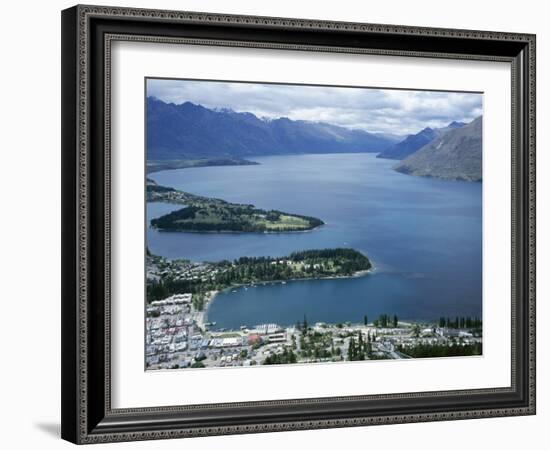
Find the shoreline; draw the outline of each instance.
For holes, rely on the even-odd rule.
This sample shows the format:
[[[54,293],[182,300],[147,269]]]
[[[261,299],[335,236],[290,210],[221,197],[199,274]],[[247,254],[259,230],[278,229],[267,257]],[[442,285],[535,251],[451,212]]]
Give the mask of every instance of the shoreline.
[[[208,314],[210,306],[213,301],[216,297],[221,291],[217,290],[208,291],[208,298],[205,298],[205,302],[202,310],[197,312],[198,315],[197,320],[197,324],[205,333],[206,331],[205,324],[209,322],[208,318]]]
[[[210,159],[182,159],[160,160],[146,160],[146,175],[159,172],[185,169],[209,167],[230,167],[241,166],[260,165],[260,163],[242,158],[214,158]]]
[[[206,234],[284,234],[301,233],[305,233],[312,232],[326,225],[326,223],[315,227],[301,230],[281,231],[233,231],[229,230],[211,231],[189,230],[171,230],[159,228],[149,225],[150,229],[163,233],[183,233]],[[150,202],[153,203],[160,203],[173,204],[168,202]]]

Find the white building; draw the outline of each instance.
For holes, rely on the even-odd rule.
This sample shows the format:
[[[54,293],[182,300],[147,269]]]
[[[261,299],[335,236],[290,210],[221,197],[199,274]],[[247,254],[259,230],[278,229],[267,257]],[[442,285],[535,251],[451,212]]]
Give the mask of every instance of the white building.
[[[279,333],[274,333],[269,335],[268,338],[269,343],[281,343],[286,342],[286,334],[285,332],[281,332]]]
[[[281,331],[281,327],[278,325],[274,323],[268,323],[270,324],[265,324],[257,325],[254,330],[250,330],[251,333],[260,334],[270,334],[274,333],[279,332]]]
[[[191,303],[192,297],[192,293],[185,293],[183,294],[175,294],[165,299],[151,302],[151,306],[162,306]]]

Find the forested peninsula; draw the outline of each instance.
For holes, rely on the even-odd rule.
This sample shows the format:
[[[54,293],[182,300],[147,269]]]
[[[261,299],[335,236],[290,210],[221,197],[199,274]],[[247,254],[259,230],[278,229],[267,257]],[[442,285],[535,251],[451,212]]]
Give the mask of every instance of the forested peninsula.
[[[147,190],[147,202],[161,202],[185,205],[183,208],[151,220],[151,227],[163,231],[202,232],[254,232],[258,233],[273,232],[291,232],[312,230],[324,224],[323,220],[313,217],[288,213],[276,210],[265,210],[257,208],[253,205],[232,203],[219,199],[204,197],[177,190],[173,188],[158,185],[148,179]]]
[[[226,261],[203,263],[194,263],[183,260],[167,260],[148,252],[147,257],[148,278],[147,287],[147,297],[149,302],[180,293],[191,293],[198,299],[202,299],[207,292],[220,290],[235,286],[294,280],[348,277],[360,275],[370,270],[372,265],[368,257],[360,252],[350,248],[328,248],[293,252],[289,256],[277,257],[242,257],[232,261]]]

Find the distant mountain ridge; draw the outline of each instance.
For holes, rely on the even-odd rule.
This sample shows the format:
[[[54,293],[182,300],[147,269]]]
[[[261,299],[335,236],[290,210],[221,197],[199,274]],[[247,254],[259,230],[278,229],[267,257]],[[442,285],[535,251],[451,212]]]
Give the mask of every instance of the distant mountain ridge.
[[[394,169],[402,173],[419,176],[453,180],[476,181],[482,181],[482,115],[470,123],[458,128],[452,129],[438,137],[396,165]]]
[[[167,160],[202,158],[250,157],[254,156],[301,153],[340,153],[361,152],[378,153],[385,150],[395,143],[395,137],[388,137],[360,130],[353,130],[331,124],[283,118],[268,120],[263,120],[248,112],[241,113],[226,109],[214,110],[188,102],[180,104],[166,103],[154,97],[147,97],[147,160]]]
[[[406,158],[438,137],[450,130],[460,128],[465,125],[463,122],[452,121],[450,124],[443,128],[434,129],[429,127],[425,128],[418,133],[408,136],[403,140],[390,147],[386,150],[377,155],[377,158],[394,159],[401,160]]]

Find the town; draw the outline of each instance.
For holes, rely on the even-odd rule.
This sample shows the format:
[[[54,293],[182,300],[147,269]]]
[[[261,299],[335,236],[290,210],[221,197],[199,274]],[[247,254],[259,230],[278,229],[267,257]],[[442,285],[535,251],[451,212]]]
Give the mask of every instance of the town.
[[[294,325],[284,327],[277,324],[262,324],[249,328],[243,325],[239,330],[210,330],[214,324],[207,322],[205,314],[209,303],[216,294],[212,291],[203,296],[198,309],[191,293],[175,294],[161,300],[152,301],[147,307],[146,330],[146,369],[164,369],[250,366],[276,364],[311,363],[449,356],[468,356],[481,354],[481,323],[478,319],[464,318],[449,319],[441,318],[437,324],[405,322],[395,316],[383,315],[372,321],[365,316],[362,324],[344,323],[333,324],[319,323],[309,325],[305,316]]]

